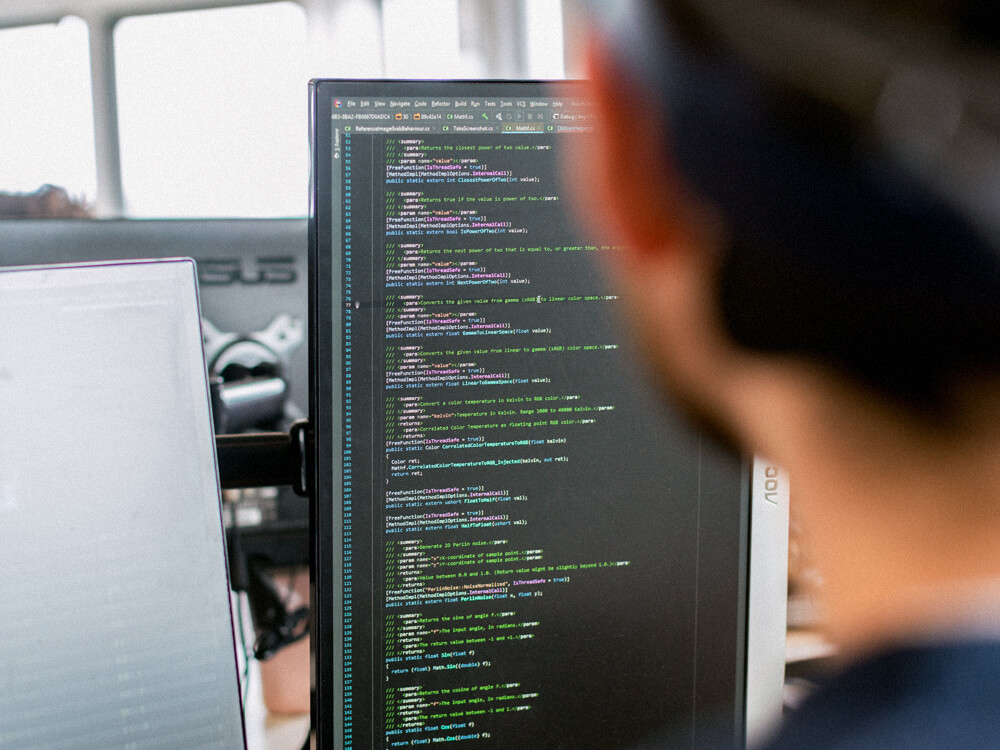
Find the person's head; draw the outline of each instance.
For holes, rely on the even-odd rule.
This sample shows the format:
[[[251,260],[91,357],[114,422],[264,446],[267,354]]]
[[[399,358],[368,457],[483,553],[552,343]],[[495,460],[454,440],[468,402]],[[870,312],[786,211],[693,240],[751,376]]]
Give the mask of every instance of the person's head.
[[[14,193],[0,192],[0,219],[76,219],[93,218],[93,209],[84,200],[73,197],[64,188],[47,184],[30,193]]]
[[[635,324],[657,373],[689,410],[748,450],[767,451],[777,446],[768,430],[795,419],[796,410],[858,416],[877,410],[922,429],[949,430],[995,402],[1000,373],[1000,15],[994,2],[823,0],[650,0],[603,3],[611,9],[588,52],[589,88],[598,112],[594,141],[576,155],[573,168],[595,230],[625,246],[612,266],[626,288]]]

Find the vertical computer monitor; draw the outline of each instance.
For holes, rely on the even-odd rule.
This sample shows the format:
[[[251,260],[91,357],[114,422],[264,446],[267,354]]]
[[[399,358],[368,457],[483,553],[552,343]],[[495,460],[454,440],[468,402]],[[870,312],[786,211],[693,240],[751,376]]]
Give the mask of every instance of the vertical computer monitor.
[[[780,700],[784,627],[785,544],[781,531],[768,541],[769,562],[751,533],[752,522],[781,528],[788,484],[775,468],[731,456],[671,414],[643,374],[619,313],[617,292],[601,271],[601,257],[614,250],[581,237],[557,176],[561,148],[589,126],[592,110],[567,84],[555,91],[538,82],[324,81],[312,83],[311,342],[311,419],[315,430],[314,597],[315,718],[318,748],[390,748],[445,744],[458,748],[620,748],[660,735],[697,743],[710,735],[738,747]],[[762,609],[771,622],[749,622]]]
[[[0,269],[0,601],[0,747],[15,749],[69,747],[244,748],[242,715],[205,362],[202,350],[194,263],[188,260]]]

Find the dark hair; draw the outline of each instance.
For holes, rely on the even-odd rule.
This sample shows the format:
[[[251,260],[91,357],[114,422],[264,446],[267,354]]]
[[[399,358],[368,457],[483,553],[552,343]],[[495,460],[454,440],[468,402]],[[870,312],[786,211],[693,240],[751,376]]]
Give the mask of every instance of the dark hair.
[[[811,92],[808,70],[800,70],[802,49],[784,58],[781,42],[766,50],[767,31],[755,30],[765,41],[763,54],[745,46],[721,12],[705,12],[711,1],[664,0],[659,6],[671,37],[665,98],[672,146],[682,172],[727,217],[731,238],[719,271],[719,300],[725,324],[736,343],[761,351],[807,355],[929,417],[946,416],[957,385],[969,376],[1000,374],[1000,206],[988,217],[967,209],[953,184],[940,180],[934,163],[921,164],[906,151],[885,146],[876,122],[890,79],[884,70],[869,78],[865,57],[847,67],[858,77],[835,92],[820,79]],[[991,60],[988,76],[1000,71],[1000,12],[994,2],[826,0],[792,0],[776,5],[837,16],[837,22],[899,38],[918,63],[925,47],[936,65],[944,44],[968,68],[971,61]],[[1000,168],[1000,128],[991,133],[996,140],[994,175]]]

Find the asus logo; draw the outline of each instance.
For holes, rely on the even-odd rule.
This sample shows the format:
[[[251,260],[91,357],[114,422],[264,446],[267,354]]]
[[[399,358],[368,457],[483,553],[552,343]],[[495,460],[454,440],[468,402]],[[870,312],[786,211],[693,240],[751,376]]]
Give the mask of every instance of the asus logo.
[[[292,284],[298,279],[294,256],[262,256],[255,258],[209,258],[196,260],[199,283],[204,286],[210,286],[242,284],[248,285],[267,284]]]

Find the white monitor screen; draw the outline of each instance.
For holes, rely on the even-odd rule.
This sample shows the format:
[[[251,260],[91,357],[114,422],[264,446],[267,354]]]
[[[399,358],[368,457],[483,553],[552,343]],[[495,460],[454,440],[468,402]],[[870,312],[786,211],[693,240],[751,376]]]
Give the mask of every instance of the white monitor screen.
[[[193,261],[169,261],[0,270],[0,602],[0,748],[233,748],[245,746],[211,423]]]

